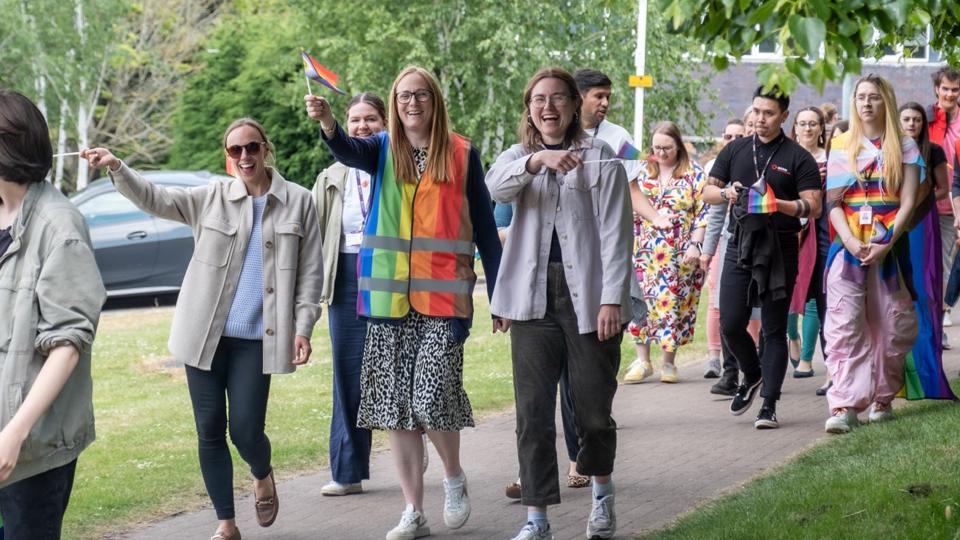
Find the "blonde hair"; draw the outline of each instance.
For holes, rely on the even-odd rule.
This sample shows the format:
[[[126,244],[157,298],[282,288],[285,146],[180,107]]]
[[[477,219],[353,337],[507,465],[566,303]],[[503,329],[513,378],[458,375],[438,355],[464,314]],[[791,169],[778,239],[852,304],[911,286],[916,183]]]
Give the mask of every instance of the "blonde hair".
[[[654,126],[651,135],[651,148],[649,156],[653,156],[652,141],[653,135],[660,134],[670,137],[677,146],[677,162],[671,176],[676,180],[693,170],[692,163],[687,148],[684,143],[679,127],[674,123],[670,121],[661,121]],[[659,177],[659,165],[657,161],[648,158],[646,166],[647,172],[651,177]]]
[[[860,151],[864,128],[863,123],[856,108],[856,96],[857,90],[862,83],[869,83],[876,86],[883,100],[884,128],[881,140],[881,152],[883,164],[884,189],[891,194],[898,193],[903,179],[902,154],[902,148],[901,144],[903,135],[899,121],[899,114],[894,91],[889,83],[883,78],[876,75],[870,74],[857,79],[851,98],[851,115],[846,148],[851,167],[859,179],[859,172],[857,164],[857,157]]]
[[[411,65],[404,68],[397,76],[391,88],[389,98],[388,130],[390,149],[393,155],[395,175],[398,181],[417,183],[418,173],[413,155],[413,147],[406,136],[404,127],[400,120],[397,99],[397,88],[401,80],[410,74],[418,74],[423,78],[431,95],[432,113],[431,130],[426,167],[424,173],[437,183],[448,182],[447,173],[449,155],[452,145],[450,136],[448,116],[441,89],[435,77],[427,70],[419,66]]]
[[[267,136],[264,127],[255,119],[248,117],[243,117],[232,122],[225,131],[223,137],[222,146],[226,151],[226,141],[230,133],[238,128],[246,126],[255,129],[261,137],[263,142],[266,147],[266,151],[264,157],[264,163],[269,166],[276,168],[276,155],[274,146]]]

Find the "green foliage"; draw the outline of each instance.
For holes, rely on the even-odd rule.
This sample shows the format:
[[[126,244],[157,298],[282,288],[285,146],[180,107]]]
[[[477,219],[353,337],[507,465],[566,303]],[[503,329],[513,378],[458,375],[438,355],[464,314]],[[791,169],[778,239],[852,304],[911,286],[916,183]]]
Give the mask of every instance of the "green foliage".
[[[960,64],[960,42],[956,39],[960,26],[957,3],[952,0],[912,0],[876,1],[854,0],[765,0],[758,2],[745,0],[659,0],[660,7],[670,22],[670,28],[698,42],[718,70],[726,68],[731,57],[738,59],[750,51],[751,46],[767,40],[774,40],[780,45],[786,59],[783,65],[762,69],[757,75],[768,87],[778,85],[789,93],[800,83],[810,84],[822,90],[826,81],[840,79],[846,74],[859,74],[862,67],[861,57],[881,58],[887,51],[902,45],[906,50],[913,44],[926,42],[927,26],[931,29],[929,45],[940,52],[951,65]]]

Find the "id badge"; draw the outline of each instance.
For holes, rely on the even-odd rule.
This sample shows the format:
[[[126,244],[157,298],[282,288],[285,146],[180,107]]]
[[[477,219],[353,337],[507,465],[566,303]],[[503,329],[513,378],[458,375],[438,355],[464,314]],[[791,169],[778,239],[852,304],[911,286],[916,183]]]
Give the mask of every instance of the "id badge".
[[[345,238],[346,246],[351,247],[361,246],[362,237],[362,233],[358,232],[359,233],[349,233],[345,234]]]
[[[865,205],[860,208],[859,213],[859,225],[870,225],[873,223],[872,212],[872,207],[868,205]]]

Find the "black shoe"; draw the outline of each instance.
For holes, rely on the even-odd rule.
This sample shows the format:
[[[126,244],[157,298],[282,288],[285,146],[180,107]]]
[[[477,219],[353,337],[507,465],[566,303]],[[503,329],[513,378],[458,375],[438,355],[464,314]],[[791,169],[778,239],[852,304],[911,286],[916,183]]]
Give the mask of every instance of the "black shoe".
[[[816,374],[812,368],[808,371],[801,371],[795,369],[793,372],[793,378],[808,378],[812,377]]]
[[[754,423],[754,427],[757,429],[776,429],[780,427],[774,410],[768,407],[762,407]]]
[[[827,382],[816,390],[816,395],[821,396],[825,396],[830,388],[832,387],[832,380],[828,380]]]
[[[762,384],[762,378],[758,378],[755,382],[745,382],[738,387],[731,404],[730,409],[731,414],[739,416],[749,409]]]
[[[738,385],[736,380],[731,378],[723,378],[710,387],[710,393],[718,395],[729,396],[731,397],[735,395],[737,390]]]

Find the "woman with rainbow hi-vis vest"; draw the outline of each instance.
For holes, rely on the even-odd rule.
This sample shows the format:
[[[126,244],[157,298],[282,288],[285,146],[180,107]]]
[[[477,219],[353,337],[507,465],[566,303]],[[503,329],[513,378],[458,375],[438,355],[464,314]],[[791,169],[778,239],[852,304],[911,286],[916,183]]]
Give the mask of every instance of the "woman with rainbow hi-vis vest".
[[[477,277],[473,269],[475,248],[479,250],[485,273],[488,295],[492,296],[501,250],[478,150],[465,138],[450,131],[443,95],[435,78],[425,69],[412,65],[402,70],[393,83],[389,97],[388,129],[372,137],[348,137],[337,123],[325,98],[305,95],[307,114],[321,124],[322,137],[337,161],[367,172],[374,178],[371,205],[364,228],[358,263],[358,315],[369,321],[364,349],[358,426],[388,431],[406,507],[397,526],[386,534],[386,540],[407,540],[430,535],[423,509],[423,442],[420,432],[425,431],[443,461],[445,475],[443,519],[449,529],[461,528],[471,514],[466,479],[459,460],[460,429],[474,425],[471,407],[462,383],[463,347],[473,316],[472,294]],[[493,330],[505,329],[504,321],[494,319]]]

